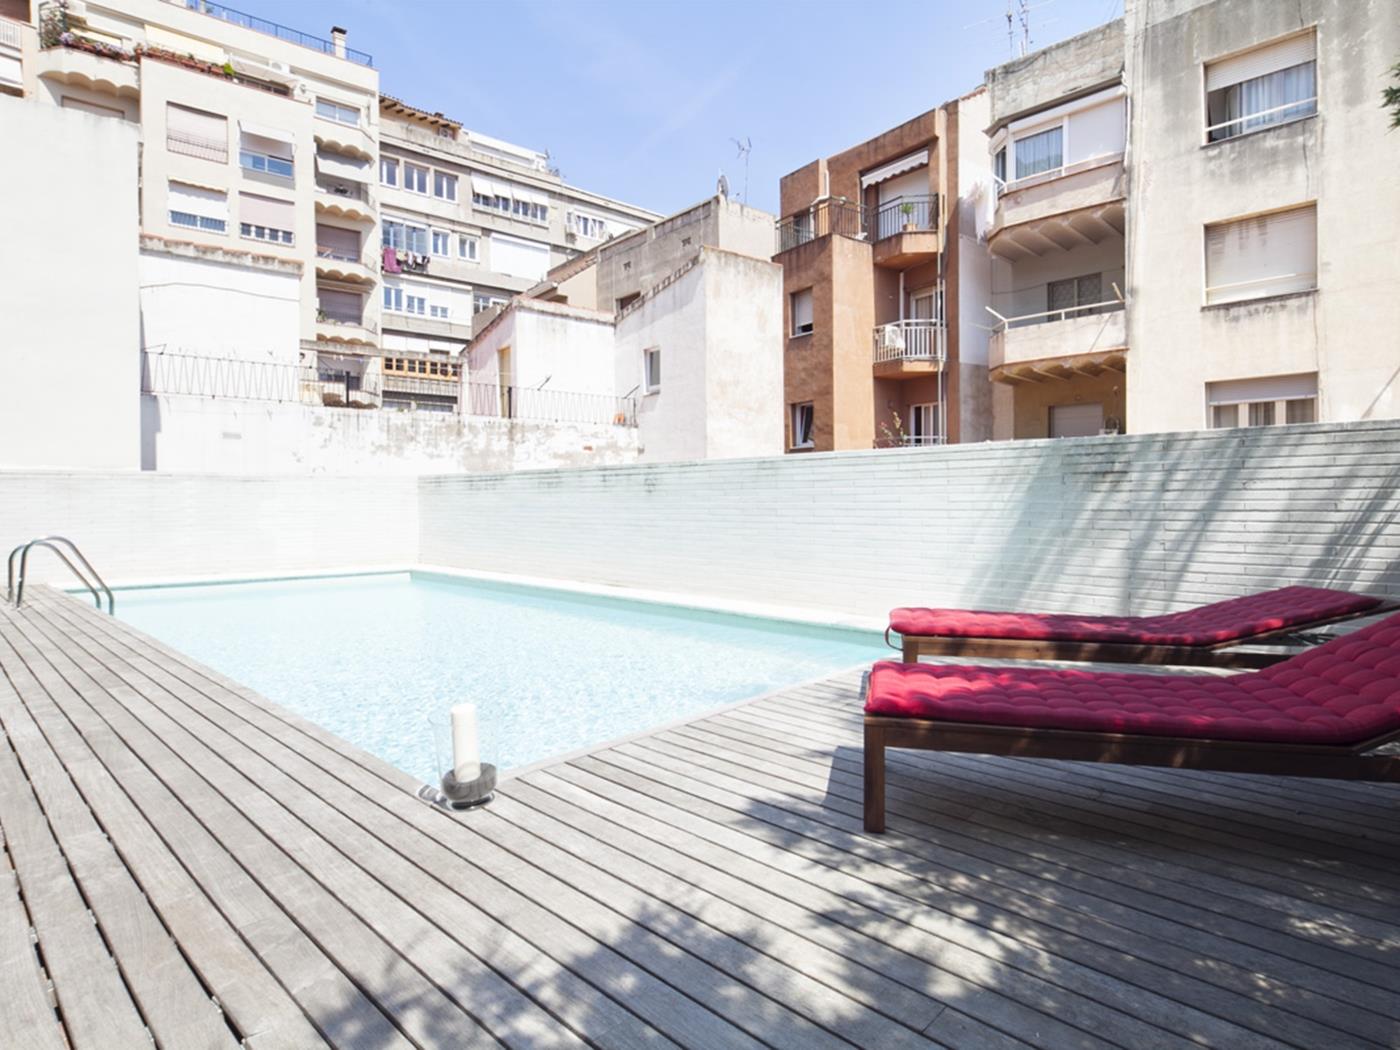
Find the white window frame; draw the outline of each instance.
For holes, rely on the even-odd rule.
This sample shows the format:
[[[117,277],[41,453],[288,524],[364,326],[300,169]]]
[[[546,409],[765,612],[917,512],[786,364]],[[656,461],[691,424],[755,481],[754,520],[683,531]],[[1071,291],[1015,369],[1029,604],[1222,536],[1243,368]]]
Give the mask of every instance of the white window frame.
[[[805,449],[814,447],[814,436],[815,418],[814,401],[791,403],[789,407],[790,425],[791,429],[790,440],[790,449]],[[799,433],[802,429],[800,425],[803,410],[806,410],[808,419],[807,438],[804,442],[798,440]]]
[[[1321,109],[1321,82],[1318,69],[1317,26],[1312,26],[1302,32],[1287,34],[1243,50],[1201,62],[1201,86],[1204,123],[1202,146],[1212,146],[1315,117]],[[1215,93],[1208,88],[1210,68],[1250,53],[1265,50],[1305,36],[1313,37],[1313,95],[1310,97],[1210,125],[1210,96]],[[1247,127],[1236,133],[1212,140],[1211,133],[1217,129],[1309,105],[1310,109],[1287,118]],[[1284,71],[1280,69],[1258,76],[1234,82],[1216,90],[1226,90]]]
[[[316,117],[349,126],[359,127],[363,111],[358,107],[351,106],[328,98],[316,97],[314,110]],[[323,112],[323,106],[331,112]]]
[[[240,235],[243,239],[256,240],[287,245],[294,245],[294,231],[263,226],[258,224],[240,222]]]
[[[429,195],[431,180],[432,169],[426,166],[416,164],[409,161],[404,161],[402,167],[402,187],[405,191],[425,196]],[[422,188],[411,185],[411,181],[419,181],[411,176],[421,176]]]
[[[659,347],[653,347],[643,350],[643,385],[645,393],[650,394],[658,393],[661,388],[661,351]]]
[[[397,158],[387,157],[381,157],[380,164],[380,181],[382,185],[394,187],[399,186],[399,171],[400,163]]]
[[[479,239],[476,235],[458,234],[458,258],[465,261],[480,262],[480,252]]]
[[[398,313],[403,313],[403,291],[401,285],[391,284],[386,281],[383,285],[383,310]]]
[[[912,446],[942,444],[941,421],[937,402],[909,404],[909,425],[905,437],[905,443]]]
[[[427,295],[405,290],[404,298],[404,314],[423,316],[427,314]]]
[[[449,231],[437,229],[430,229],[430,254],[437,257],[446,258],[451,258],[451,235]],[[437,250],[441,242],[442,251]]]
[[[436,198],[453,202],[457,201],[458,176],[452,173],[438,170],[434,170],[432,176],[432,195]],[[450,190],[450,192],[439,192],[440,188]]]

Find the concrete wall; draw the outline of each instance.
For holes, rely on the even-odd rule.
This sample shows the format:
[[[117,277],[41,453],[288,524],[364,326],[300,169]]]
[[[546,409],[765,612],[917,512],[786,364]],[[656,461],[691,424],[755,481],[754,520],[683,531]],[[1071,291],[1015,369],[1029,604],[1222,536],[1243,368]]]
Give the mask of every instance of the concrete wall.
[[[299,360],[300,296],[301,268],[295,262],[265,259],[254,265],[238,253],[200,248],[191,244],[146,237],[140,259],[142,347],[155,352],[271,362],[294,366]]]
[[[513,386],[581,393],[614,395],[613,323],[607,314],[536,300],[521,300],[512,305],[491,327],[477,336],[468,352],[469,367],[464,373],[464,381],[476,384],[495,384],[499,382],[499,350],[509,346]]]
[[[0,200],[7,202],[4,239],[7,249],[0,286],[0,317],[4,318],[0,347],[0,467],[134,468],[140,465],[138,300],[137,129],[124,121],[0,96],[0,119],[7,155],[26,158],[25,162],[0,165]],[[66,246],[61,258],[43,259],[44,250]]]
[[[164,472],[238,474],[327,474],[402,477],[431,472],[472,472],[521,470],[635,462],[639,456],[637,428],[598,424],[543,423],[437,413],[377,411],[180,396],[142,397],[143,457],[148,468]]]
[[[718,597],[757,600],[882,617],[891,606],[916,603],[1097,612],[1155,611],[1293,583],[1329,584],[1400,595],[1400,423],[1078,439],[492,476],[423,478],[420,487],[421,558],[428,563]]]
[[[1396,137],[1378,100],[1385,73],[1400,54],[1400,23],[1393,0],[1304,0],[1286,5],[1269,0],[1173,0],[1128,6],[1129,39],[1143,42],[1130,52],[1132,190],[1128,214],[1130,294],[1127,421],[1134,432],[1198,428],[1206,425],[1205,386],[1209,382],[1308,372],[1318,372],[1318,419],[1340,421],[1400,416],[1400,360],[1396,353],[1400,319],[1400,261],[1395,234],[1400,228],[1400,167],[1395,162]],[[1315,25],[1317,34],[1318,115],[1204,146],[1203,62]],[[1318,274],[1316,291],[1226,305],[1204,306],[1203,230],[1204,224],[1316,200]]]
[[[1047,101],[1079,95],[1117,79],[1124,65],[1124,19],[1121,18],[987,71],[986,81],[990,97],[990,119],[994,127],[1026,112],[1043,106]]]
[[[417,481],[412,478],[246,477],[180,476],[146,473],[0,472],[0,541],[5,551],[36,536],[58,533],[72,538],[111,585],[124,581],[342,569],[412,563],[417,554]],[[37,549],[32,555],[30,578],[70,584],[72,578],[53,554]]]

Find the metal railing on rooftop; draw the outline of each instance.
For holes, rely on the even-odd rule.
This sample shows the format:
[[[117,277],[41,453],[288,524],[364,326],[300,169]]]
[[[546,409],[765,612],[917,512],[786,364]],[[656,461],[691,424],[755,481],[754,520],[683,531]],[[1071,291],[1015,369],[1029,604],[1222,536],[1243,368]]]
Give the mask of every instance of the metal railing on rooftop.
[[[537,422],[608,424],[630,427],[637,427],[637,399],[603,394],[572,392],[485,383],[462,383],[461,407],[463,415]]]
[[[311,365],[212,357],[188,354],[142,351],[141,393],[156,395],[180,395],[255,401],[324,404],[328,396],[337,397],[348,403],[358,391],[377,398],[383,389],[378,373],[363,374],[331,364]]]
[[[866,210],[862,205],[844,198],[825,198],[815,202],[804,211],[780,220],[777,225],[779,252],[786,251],[821,237],[832,234],[862,240],[867,238]]]
[[[336,44],[330,40],[318,37],[206,0],[185,0],[185,6],[192,10],[199,11],[233,24],[333,56],[337,55]],[[346,47],[343,56],[350,61],[369,67],[373,66],[372,56],[367,53]]]

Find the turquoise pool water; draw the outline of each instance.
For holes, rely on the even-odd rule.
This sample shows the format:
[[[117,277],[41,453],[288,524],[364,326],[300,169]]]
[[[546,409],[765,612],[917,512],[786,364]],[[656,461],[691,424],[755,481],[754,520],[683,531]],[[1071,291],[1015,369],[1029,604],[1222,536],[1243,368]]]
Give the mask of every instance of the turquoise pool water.
[[[413,574],[120,590],[117,617],[431,784],[450,761],[449,708],[460,701],[477,703],[483,759],[507,770],[875,659],[886,651],[878,634],[821,628],[552,591]]]

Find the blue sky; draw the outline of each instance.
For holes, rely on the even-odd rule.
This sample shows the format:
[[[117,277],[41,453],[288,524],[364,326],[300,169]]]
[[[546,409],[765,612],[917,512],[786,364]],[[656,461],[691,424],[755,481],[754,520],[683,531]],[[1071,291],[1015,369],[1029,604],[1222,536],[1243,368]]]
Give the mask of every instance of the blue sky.
[[[1008,58],[1004,0],[886,0],[878,5],[807,0],[302,0],[229,0],[229,6],[324,37],[334,23],[348,29],[350,46],[372,53],[384,92],[460,120],[470,129],[552,153],[567,180],[582,187],[667,213],[711,194],[720,169],[728,174],[733,195],[743,196],[746,175],[732,138],[751,139],[747,199],[760,208],[777,211],[779,177],[817,157],[839,151],[977,86],[985,69]],[[1031,0],[1032,46],[1042,46],[1090,28],[1121,13],[1121,0]]]

